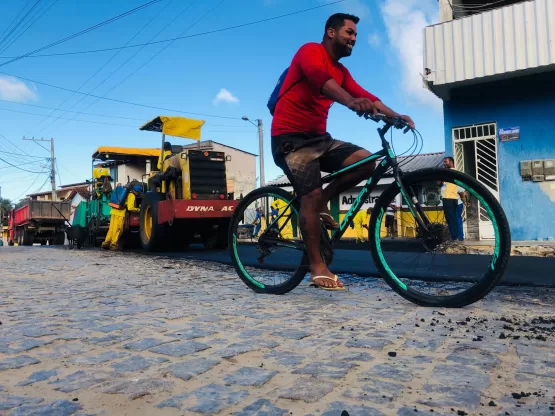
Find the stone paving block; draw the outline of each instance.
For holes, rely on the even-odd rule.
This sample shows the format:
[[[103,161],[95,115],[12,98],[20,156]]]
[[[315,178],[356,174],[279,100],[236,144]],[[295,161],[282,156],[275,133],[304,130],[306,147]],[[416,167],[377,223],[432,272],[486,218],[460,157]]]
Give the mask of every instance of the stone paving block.
[[[346,376],[350,369],[356,366],[356,364],[352,363],[336,361],[331,362],[327,361],[328,362],[312,362],[301,368],[296,369],[291,373],[296,374],[303,374],[310,375],[316,377],[322,377],[336,379],[340,379]]]
[[[110,324],[95,328],[94,331],[99,332],[109,333],[114,331],[118,331],[123,329],[127,329],[132,327],[133,326],[128,324],[122,323],[119,323],[115,324]]]
[[[358,401],[370,401],[374,403],[380,404],[392,402],[402,393],[405,387],[403,384],[393,383],[372,378],[370,379],[363,379],[364,383],[359,388],[351,387],[343,393],[343,397],[355,399]]]
[[[30,385],[37,382],[44,381],[52,377],[57,375],[57,371],[53,369],[54,370],[43,370],[37,371],[32,374],[25,380],[17,384],[17,386],[25,386]]]
[[[85,345],[81,344],[67,344],[57,345],[52,346],[50,351],[46,352],[42,352],[39,349],[36,353],[37,356],[47,358],[54,359],[67,358],[79,354],[83,354],[89,350]]]
[[[48,404],[25,404],[11,411],[8,416],[68,416],[75,415],[76,412],[82,409],[82,405],[75,402],[64,400],[58,400]]]
[[[150,366],[158,364],[169,361],[168,359],[160,357],[150,357],[134,356],[118,363],[114,363],[110,366],[119,373],[139,371],[148,369]]]
[[[402,381],[410,381],[413,377],[413,371],[409,368],[405,367],[401,364],[389,363],[385,363],[383,364],[379,364],[373,367],[370,371],[365,373],[361,375],[361,379],[370,379],[374,377],[377,377]]]
[[[187,341],[185,342],[180,342],[164,344],[153,348],[150,348],[149,351],[160,354],[177,357],[181,357],[205,350],[210,348],[209,345],[193,341]]]
[[[273,359],[277,361],[281,366],[289,366],[293,367],[298,365],[302,363],[305,358],[304,356],[295,354],[291,352],[281,351],[277,350],[273,350],[263,356],[266,359]]]
[[[317,401],[332,391],[336,386],[336,384],[328,381],[321,380],[314,378],[300,378],[295,381],[292,386],[285,388],[278,392],[278,397],[281,398],[295,400],[301,400],[307,403],[312,403]]]
[[[85,340],[84,341],[91,344],[98,345],[108,346],[111,345],[132,339],[134,337],[127,335],[106,335],[108,336],[101,337],[89,338]]]
[[[0,362],[0,371],[11,369],[16,369],[31,365],[40,363],[40,361],[34,358],[27,355],[22,355],[16,357],[8,358]]]
[[[48,341],[36,339],[22,339],[10,343],[6,343],[0,344],[0,353],[9,354],[15,354],[32,350],[52,343],[52,341]]]
[[[443,345],[444,341],[439,339],[421,340],[415,340],[411,339],[404,342],[403,347],[409,349],[415,348],[416,349],[421,349],[429,351],[436,351],[439,347]]]
[[[365,338],[363,339],[349,340],[345,345],[348,347],[354,348],[381,349],[385,346],[391,344],[391,341],[384,339]]]
[[[22,332],[23,335],[29,337],[35,337],[39,338],[40,337],[53,335],[57,335],[57,333],[53,328],[45,327],[28,327],[30,328],[25,328]]]
[[[100,354],[96,356],[81,356],[74,358],[69,361],[73,364],[94,365],[106,362],[127,356],[130,354],[124,352],[108,351]]]
[[[473,367],[462,365],[451,365],[439,364],[434,369],[433,373],[434,375],[433,384],[442,385],[470,386],[477,389],[482,390],[486,389],[489,385],[490,382],[489,377],[482,369],[477,369]]]
[[[271,371],[256,367],[243,367],[234,373],[225,377],[224,380],[227,383],[236,384],[244,386],[259,386],[263,385],[267,382],[279,372],[275,371]]]
[[[337,362],[368,362],[373,360],[375,358],[367,352],[348,352],[346,353],[334,355],[334,360]]]
[[[307,337],[308,337],[314,334],[305,331],[293,329],[284,329],[286,330],[277,331],[271,334],[274,336],[289,339],[300,340]]]
[[[203,358],[199,358],[173,364],[163,369],[162,373],[165,374],[169,373],[176,377],[186,381],[190,379],[194,376],[202,374],[208,371],[220,363],[220,360],[211,359]]]
[[[358,404],[354,405],[337,401],[331,403],[328,407],[320,416],[340,416],[343,411],[347,411],[349,416],[385,416],[385,414],[374,408],[363,405]]]
[[[101,389],[102,393],[115,394],[125,394],[132,400],[149,395],[165,392],[171,392],[174,385],[171,381],[155,379],[150,377],[146,378],[137,378],[122,380],[111,381],[103,385]]]
[[[279,408],[266,399],[260,399],[244,408],[238,412],[234,412],[231,416],[284,416],[289,415],[289,410]]]
[[[259,329],[245,329],[247,330],[242,330],[239,334],[239,338],[244,339],[248,339],[258,337],[262,335],[266,331]]]
[[[187,393],[172,397],[158,405],[159,408],[172,407],[185,411],[191,411],[203,414],[215,414],[232,405],[236,405],[245,399],[248,395],[247,390],[233,391],[230,387],[214,384],[209,384]],[[184,404],[191,398],[196,399],[196,403],[191,406]]]
[[[142,351],[161,345],[176,341],[178,340],[165,340],[154,338],[145,338],[131,343],[129,343],[124,345],[124,348],[134,351]]]
[[[398,416],[413,416],[424,413],[424,414],[428,414],[436,416],[452,416],[458,414],[453,412],[449,413],[445,413],[439,412],[435,409],[433,413],[428,411],[428,409],[420,409],[419,411],[417,407],[417,412],[415,412],[415,407],[402,407],[404,408],[400,408],[396,414]]]
[[[59,340],[64,340],[68,341],[73,340],[80,340],[85,338],[89,336],[90,335],[88,332],[84,331],[76,331],[74,332],[64,333],[57,336],[56,339]]]
[[[200,328],[189,328],[187,329],[179,330],[174,332],[165,334],[166,336],[171,337],[187,340],[205,337],[213,335],[217,333],[216,331],[202,329]]]
[[[499,358],[491,353],[477,349],[467,349],[448,355],[446,359],[449,361],[456,362],[460,364],[476,366],[484,369],[491,370],[499,365],[501,361]]]
[[[55,386],[54,390],[68,393],[84,389],[103,382],[111,378],[112,376],[104,372],[97,372],[80,370],[64,378],[47,383]]]
[[[8,410],[20,406],[24,404],[33,403],[31,404],[41,403],[44,399],[40,398],[26,397],[18,396],[6,394],[0,394],[0,410]]]
[[[480,406],[480,391],[469,388],[461,387],[460,385],[442,386],[426,384],[422,389],[421,399],[418,399],[417,402],[431,407],[461,407],[465,409],[475,409]]]
[[[219,356],[223,358],[231,358],[241,354],[266,348],[274,348],[280,344],[276,342],[271,340],[257,340],[257,342],[245,342],[235,343],[230,345],[225,348],[214,353],[214,354]]]

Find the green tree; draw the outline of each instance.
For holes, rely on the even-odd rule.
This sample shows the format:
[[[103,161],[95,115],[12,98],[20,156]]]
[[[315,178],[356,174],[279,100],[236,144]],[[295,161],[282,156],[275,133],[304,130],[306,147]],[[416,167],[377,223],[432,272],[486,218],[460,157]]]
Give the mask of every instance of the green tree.
[[[0,219],[2,223],[7,222],[7,214],[12,208],[12,203],[10,200],[6,199],[0,198],[0,212],[2,216],[2,218]]]

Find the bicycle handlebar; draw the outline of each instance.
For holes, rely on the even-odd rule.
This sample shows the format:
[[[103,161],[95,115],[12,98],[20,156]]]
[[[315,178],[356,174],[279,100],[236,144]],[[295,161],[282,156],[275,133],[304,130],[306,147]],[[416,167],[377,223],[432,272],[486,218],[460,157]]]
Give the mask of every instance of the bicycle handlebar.
[[[383,121],[388,125],[400,129],[404,128],[403,133],[406,133],[412,129],[408,123],[404,120],[399,117],[388,117],[383,114],[379,113],[375,114],[371,113],[358,113],[359,116],[363,116],[365,119],[369,119],[378,122]]]

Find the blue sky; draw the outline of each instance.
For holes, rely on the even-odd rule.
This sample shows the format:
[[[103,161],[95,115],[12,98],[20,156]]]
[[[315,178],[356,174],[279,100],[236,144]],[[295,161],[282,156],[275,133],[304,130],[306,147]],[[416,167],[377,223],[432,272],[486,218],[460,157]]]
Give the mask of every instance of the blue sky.
[[[289,64],[296,50],[304,43],[321,40],[325,21],[330,14],[341,11],[361,16],[358,41],[352,56],[342,61],[360,84],[397,111],[411,115],[424,138],[424,152],[444,150],[443,119],[440,101],[423,88],[418,74],[422,65],[422,27],[437,21],[437,2],[433,0],[347,0],[341,3],[253,26],[176,41],[140,69],[145,62],[168,44],[149,45],[137,53],[139,48],[79,55],[26,58],[0,67],[1,72],[88,93],[126,101],[228,118],[188,116],[206,120],[202,135],[203,140],[213,140],[258,154],[257,128],[241,120],[241,116],[263,119],[265,138],[266,181],[282,173],[273,163],[270,151],[271,117],[266,107],[266,102],[280,74]],[[26,152],[33,156],[48,157],[48,153],[32,142],[23,141],[21,137],[54,138],[61,184],[80,182],[91,176],[91,155],[98,146],[158,147],[160,139],[159,134],[138,131],[141,124],[159,115],[188,115],[121,104],[78,95],[0,74],[0,144],[0,157],[31,172],[43,171],[44,160],[7,154]],[[329,0],[244,0],[239,2],[230,0],[163,0],[132,15],[42,52],[57,53],[107,48],[170,38],[204,32],[276,16],[324,4]],[[41,0],[28,16],[37,16],[51,6],[23,35],[4,51],[0,42],[0,65],[10,57],[22,55],[144,4],[148,0],[120,0],[115,2],[84,0]],[[348,140],[374,151],[379,149],[375,123],[362,120],[340,105],[334,105],[329,113],[328,130],[336,138]],[[13,169],[0,160],[0,183],[3,197],[15,199],[26,191],[49,190],[48,176]],[[0,3],[0,34],[26,5],[25,14],[36,1],[15,0]],[[397,151],[410,141],[400,134],[395,142]],[[111,125],[64,120],[73,118]],[[109,118],[77,112],[100,114],[123,118]],[[30,105],[61,109],[54,112]],[[172,138],[175,144],[183,139]],[[42,115],[20,114],[15,111]]]

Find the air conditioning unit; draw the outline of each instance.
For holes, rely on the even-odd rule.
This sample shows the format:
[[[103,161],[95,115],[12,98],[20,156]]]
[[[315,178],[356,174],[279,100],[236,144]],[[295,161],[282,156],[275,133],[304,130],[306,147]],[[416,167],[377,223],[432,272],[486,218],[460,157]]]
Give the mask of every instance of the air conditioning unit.
[[[535,160],[533,161],[532,162],[532,174],[535,175],[544,175],[544,165],[543,160]]]
[[[533,175],[532,177],[532,181],[537,182],[541,182],[545,180],[545,176],[543,175]]]
[[[555,175],[555,160],[553,159],[543,160],[544,170],[544,175]]]
[[[530,160],[523,160],[525,161],[520,161],[520,171],[521,177],[526,178],[528,178],[532,176],[532,161]]]

